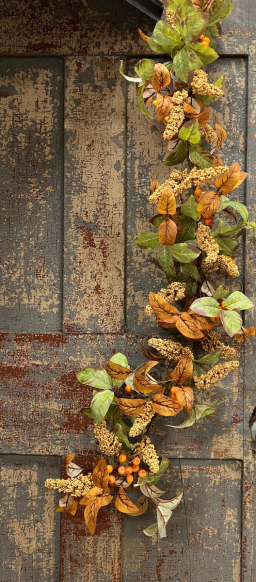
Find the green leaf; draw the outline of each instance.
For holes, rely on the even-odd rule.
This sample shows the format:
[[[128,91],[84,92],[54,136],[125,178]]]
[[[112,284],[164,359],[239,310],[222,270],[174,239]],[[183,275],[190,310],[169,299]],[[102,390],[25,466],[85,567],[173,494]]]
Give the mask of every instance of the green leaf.
[[[199,280],[200,276],[199,272],[197,268],[194,264],[190,263],[188,264],[181,265],[180,269],[185,278],[189,279],[190,278],[196,280],[196,281]]]
[[[189,144],[189,154],[191,161],[201,169],[207,168],[212,166],[213,164],[213,156],[206,150],[198,145]]]
[[[195,407],[196,421],[201,420],[207,416],[215,413],[216,411],[217,410],[213,407],[217,404],[218,401],[216,401],[211,404],[207,405],[208,404],[204,405],[195,404]]]
[[[187,428],[191,426],[195,423],[196,419],[195,411],[193,407],[185,421],[179,425],[166,425],[177,429],[177,428],[180,429]]]
[[[227,237],[235,237],[243,228],[244,224],[243,220],[238,223],[232,226],[230,226],[222,221],[223,220],[218,220],[217,227],[212,232],[213,237],[220,235],[224,235]],[[215,228],[215,223],[214,226]]]
[[[226,197],[222,195],[221,198],[221,204],[219,208],[218,207],[218,212],[219,212],[223,210],[229,206],[238,212],[245,222],[247,222],[249,217],[249,214],[247,209],[245,205],[239,202],[233,201]]]
[[[150,537],[158,533],[158,525],[159,524],[155,523],[143,530],[143,532],[146,536]]]
[[[242,292],[238,291],[234,291],[225,301],[225,308],[229,310],[243,310],[248,309],[253,307],[253,304],[251,300],[245,295]]]
[[[153,34],[153,39],[161,48],[166,53],[172,53],[173,49],[180,47],[183,43],[181,37],[175,31],[171,29],[167,22],[159,20],[156,25]]]
[[[178,221],[180,228],[181,226],[182,232],[177,233],[176,241],[179,242],[184,242],[193,240],[195,237],[195,224],[194,220],[188,217],[182,215],[178,215]]]
[[[193,144],[197,144],[199,143],[201,138],[201,134],[199,128],[199,123],[197,119],[195,120],[191,120],[185,123],[181,128],[178,135],[180,139],[184,141],[188,141],[188,142]]]
[[[163,220],[163,215],[157,214],[159,215],[156,215],[150,219],[150,223],[154,225],[156,228],[160,228],[159,227]]]
[[[132,446],[129,441],[127,437],[127,435],[124,429],[121,424],[116,424],[114,425],[114,429],[113,431],[115,435],[118,439],[120,443],[125,444],[127,448],[131,450],[132,448]]]
[[[137,106],[140,112],[147,117],[151,119],[153,119],[153,118],[148,111],[144,102],[143,95],[144,87],[145,89],[144,85],[139,88],[138,93]]]
[[[119,71],[120,73],[127,81],[136,83],[140,83],[142,82],[142,78],[138,77],[131,77],[126,75],[123,70],[123,62],[121,59],[120,64]]]
[[[187,282],[186,287],[186,293],[192,297],[194,297],[194,296],[196,292],[197,286],[197,282],[191,280]]]
[[[181,212],[183,216],[191,217],[195,220],[199,220],[200,216],[200,214],[197,210],[198,203],[195,199],[194,195],[191,195],[181,206]]]
[[[221,351],[220,349],[220,351],[216,351],[216,352],[205,355],[205,356],[198,360],[196,360],[197,363],[202,364],[207,364],[214,365],[218,363],[220,357]]]
[[[199,249],[195,250],[193,250],[185,243],[177,243],[179,244],[174,244],[171,248],[171,249],[173,256],[178,262],[183,263],[189,263],[195,259],[199,256],[201,252]],[[195,246],[194,249],[196,249]]]
[[[151,474],[147,474],[144,478],[138,477],[138,484],[141,485],[146,482],[148,485],[153,485],[157,484],[160,479],[164,474],[170,465],[170,461],[168,459],[164,458],[163,458],[161,462],[159,471],[157,473]]]
[[[218,244],[221,254],[227,255],[231,255],[234,251],[236,249],[238,242],[230,238],[226,238],[217,236],[214,236],[215,240]]]
[[[179,51],[177,53],[174,58],[173,63],[175,74],[181,81],[187,82],[189,73],[192,70],[196,70],[201,64],[200,60],[193,51],[189,50],[186,46]]]
[[[163,246],[158,254],[157,259],[160,265],[166,276],[167,280],[173,279],[171,278],[175,275],[175,270],[173,260],[168,246]]]
[[[242,319],[240,315],[235,311],[225,311],[221,310],[220,313],[221,321],[224,329],[229,336],[232,337],[237,333],[240,331],[242,324]]]
[[[108,411],[109,408],[113,400],[114,396],[114,392],[109,390],[105,390],[102,392],[98,392],[100,393],[95,394],[91,402],[91,409],[95,423],[98,424],[102,421]]]
[[[86,368],[77,374],[78,381],[82,383],[93,387],[102,390],[107,390],[113,388],[112,380],[105,370],[99,370],[92,368]]]
[[[150,251],[156,248],[160,245],[158,235],[157,233],[149,232],[146,232],[139,234],[135,241],[136,245],[140,247],[145,248]]]
[[[208,25],[212,25],[222,20],[228,16],[232,11],[233,9],[233,5],[232,0],[217,0],[214,4],[214,8],[209,18]]]
[[[219,314],[219,303],[212,297],[203,297],[201,298],[196,300],[191,304],[190,309],[196,313],[200,315],[206,316],[209,317],[217,317]]]
[[[154,66],[155,64],[153,60],[149,59],[141,59],[134,68],[135,71],[138,75],[144,82],[150,80],[153,75],[154,71]]]
[[[170,166],[176,165],[181,163],[186,159],[187,153],[187,146],[186,142],[182,141],[178,144],[178,145],[169,155],[165,160],[165,165]]]
[[[90,408],[82,408],[80,411],[81,413],[90,418],[94,419],[93,413],[92,412]]]
[[[215,37],[219,37],[221,34],[217,25],[215,24],[211,24],[213,25],[208,25],[205,31],[205,36],[210,37],[214,36]],[[213,41],[211,39],[211,46]],[[213,45],[212,48],[215,48]]]
[[[202,65],[206,65],[213,62],[217,59],[218,59],[218,55],[215,50],[208,46],[203,45],[200,43],[196,43],[198,44],[191,44],[191,47],[199,59],[201,64]]]
[[[199,377],[205,374],[205,370],[199,366],[199,365],[194,362],[193,363],[193,367],[194,373],[195,373],[197,377]]]
[[[127,368],[130,368],[128,361],[125,355],[121,353],[115,353],[110,359],[111,362],[115,363]]]
[[[182,30],[179,30],[184,38],[186,44],[191,42],[197,40],[204,31],[208,22],[209,14],[196,12],[188,18],[184,23]]]
[[[229,289],[221,285],[216,289],[216,290],[214,294],[213,293],[213,298],[217,300],[221,299],[225,299],[229,294]]]

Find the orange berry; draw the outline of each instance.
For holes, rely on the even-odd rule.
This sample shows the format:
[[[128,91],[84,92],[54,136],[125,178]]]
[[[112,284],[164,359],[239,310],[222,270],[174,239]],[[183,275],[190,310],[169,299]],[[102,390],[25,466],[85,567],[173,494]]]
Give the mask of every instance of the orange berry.
[[[144,469],[140,469],[138,473],[139,477],[144,478],[147,474],[147,473]]]
[[[203,191],[199,188],[197,188],[194,190],[194,194],[198,197],[201,196],[202,192]]]
[[[203,42],[207,42],[208,44],[209,47],[211,41],[209,37],[204,37]]]
[[[211,323],[208,323],[208,328],[209,330],[213,329],[214,326],[213,323],[209,322]]]
[[[232,263],[235,264],[236,264],[236,260],[234,259],[232,259]]]
[[[132,468],[133,472],[138,472],[139,470],[139,465],[133,465]]]
[[[111,465],[107,465],[107,469],[108,473],[112,473],[113,469],[113,466]]]
[[[121,475],[125,475],[126,473],[126,468],[124,466],[120,466],[118,469],[118,473]]]
[[[154,99],[152,103],[155,108],[157,105],[157,99]]]
[[[210,317],[210,321],[215,321],[216,319],[216,317]]]
[[[139,465],[141,461],[139,456],[137,456],[133,458],[133,464],[135,465]]]
[[[200,40],[204,40],[205,36],[204,38],[204,34],[202,34],[199,38]]]
[[[132,386],[128,385],[126,385],[125,388],[126,393],[128,393],[132,392]]]
[[[127,474],[126,480],[128,483],[132,483],[134,478],[133,477],[133,476],[129,474],[128,476]]]
[[[231,273],[227,271],[227,275],[229,276],[233,276],[232,275]]]
[[[126,454],[124,453],[123,453],[119,455],[119,462],[122,463],[126,462],[127,458]]]
[[[220,305],[220,307],[222,310],[225,306],[225,301],[222,301]]]
[[[201,45],[209,47],[207,46],[209,46],[209,42],[205,40],[204,39],[201,43]]]
[[[212,219],[211,218],[207,218],[204,220],[205,224],[205,225],[210,226],[212,223]]]
[[[232,260],[232,257],[228,255],[225,257]]]
[[[115,482],[115,476],[114,475],[110,475],[109,478],[109,482],[110,484],[114,484]]]
[[[128,475],[132,473],[133,471],[133,470],[132,466],[127,466],[125,469],[126,474],[128,474]]]

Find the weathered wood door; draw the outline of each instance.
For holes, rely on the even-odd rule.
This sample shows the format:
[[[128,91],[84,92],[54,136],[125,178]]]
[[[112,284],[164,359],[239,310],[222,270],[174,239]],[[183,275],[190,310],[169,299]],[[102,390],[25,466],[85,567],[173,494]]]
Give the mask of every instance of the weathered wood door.
[[[144,319],[143,309],[149,289],[157,291],[163,279],[145,253],[134,246],[134,236],[146,226],[152,210],[146,203],[149,179],[154,176],[161,180],[169,173],[163,165],[164,151],[158,126],[141,118],[135,107],[133,90],[121,80],[118,71],[120,57],[127,60],[127,67],[146,49],[137,34],[137,25],[149,33],[154,24],[124,1],[62,0],[36,1],[0,0],[2,19],[0,40],[1,224],[1,381],[2,387],[1,410],[1,527],[2,555],[0,565],[0,582],[136,582],[143,580],[150,582],[252,582],[256,578],[254,464],[248,422],[255,401],[254,356],[252,344],[242,356],[239,374],[221,385],[212,396],[220,401],[219,412],[214,420],[207,419],[200,427],[180,431],[167,427],[168,419],[157,424],[155,442],[172,461],[166,484],[168,492],[175,494],[184,480],[184,501],[173,515],[167,538],[160,541],[144,537],[141,530],[155,520],[150,512],[137,520],[127,517],[122,520],[109,508],[102,510],[95,537],[91,538],[81,520],[55,514],[56,497],[43,487],[45,478],[61,476],[62,456],[69,452],[80,452],[89,468],[98,455],[90,424],[79,412],[80,406],[88,404],[89,394],[76,380],[74,372],[86,365],[98,366],[116,351],[124,351],[135,363],[140,356],[140,336],[157,328]],[[221,57],[211,68],[213,77],[224,73],[226,101],[218,102],[217,118],[227,126],[227,163],[238,161],[250,172],[246,193],[242,186],[236,193],[240,201],[245,197],[252,213],[255,187],[255,57],[254,2],[235,0],[234,12],[225,25],[226,34],[220,44]],[[241,278],[251,299],[255,296],[255,252],[252,244],[246,243],[240,256]]]

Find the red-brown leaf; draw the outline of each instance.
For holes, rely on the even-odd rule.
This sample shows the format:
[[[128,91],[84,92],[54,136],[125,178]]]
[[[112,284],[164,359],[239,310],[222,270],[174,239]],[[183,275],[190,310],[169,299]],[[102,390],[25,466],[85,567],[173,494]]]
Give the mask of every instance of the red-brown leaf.
[[[169,114],[173,106],[173,103],[171,97],[162,94],[158,92],[157,95],[157,102],[156,106],[157,116],[158,121],[161,121],[166,116]]]
[[[160,244],[164,245],[165,246],[172,246],[175,242],[177,234],[177,227],[174,221],[169,218],[169,216],[165,216],[163,220],[159,227],[158,232],[159,240]]]

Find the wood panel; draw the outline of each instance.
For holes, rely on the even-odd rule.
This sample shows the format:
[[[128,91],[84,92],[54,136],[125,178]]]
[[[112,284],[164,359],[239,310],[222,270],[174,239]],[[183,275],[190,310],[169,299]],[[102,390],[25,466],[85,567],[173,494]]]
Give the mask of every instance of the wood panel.
[[[124,516],[123,531],[123,569],[122,582],[145,582],[227,582],[241,582],[241,561],[240,557],[241,545],[241,520],[242,464],[237,461],[220,461],[184,460],[180,461],[171,459],[171,467],[161,485],[166,492],[163,498],[169,499],[181,490],[182,483],[184,487],[184,499],[174,512],[167,527],[167,537],[159,541],[155,535],[151,538],[145,537],[142,530],[157,521],[154,506],[144,515],[136,519],[128,516]]]
[[[36,61],[32,58],[10,59],[5,58],[0,60],[0,132],[1,154],[0,185],[1,191],[0,234],[1,256],[0,268],[1,286],[0,313],[0,330],[18,332],[57,331],[61,330],[62,308],[61,302],[62,284],[62,193],[63,177],[62,173],[63,159],[62,137],[63,97],[62,63],[60,59],[50,59],[42,58]]]
[[[138,27],[150,34],[155,24],[153,20],[146,16],[123,0],[116,2],[106,0],[95,3],[94,0],[50,0],[46,3],[42,0],[24,0],[20,2],[16,0],[0,1],[2,20],[1,18],[0,50],[1,54],[41,54],[45,53],[61,55],[80,54],[143,54],[146,45],[140,38],[137,31]],[[234,4],[234,11],[223,25],[224,36],[220,43],[221,52],[233,54],[248,54],[248,17],[247,2],[236,0]]]
[[[118,59],[97,57],[98,58],[71,58],[67,60],[66,68],[65,117],[65,242],[64,275],[64,331],[73,331],[122,333],[124,325],[124,207],[125,142],[124,138],[125,120],[125,95],[124,84],[120,82],[119,63]]]
[[[61,474],[61,459],[57,457],[42,457],[19,455],[0,455],[1,523],[1,547],[0,576],[1,582],[59,582],[60,570],[60,550],[59,546],[60,526],[60,516],[55,513],[58,496],[44,487],[45,478],[59,478]]]

